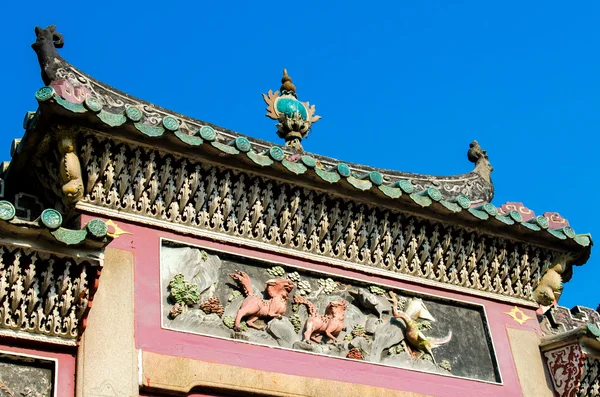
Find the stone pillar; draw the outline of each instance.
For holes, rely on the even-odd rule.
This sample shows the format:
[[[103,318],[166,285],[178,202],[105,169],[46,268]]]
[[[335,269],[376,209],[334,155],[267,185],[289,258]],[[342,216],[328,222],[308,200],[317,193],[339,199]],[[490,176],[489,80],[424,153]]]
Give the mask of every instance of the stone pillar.
[[[116,396],[121,397],[139,396],[137,355],[134,337],[134,274],[133,253],[124,250],[107,248],[105,252],[104,268],[100,277],[98,290],[94,298],[93,303],[78,351],[76,381],[76,397]]]
[[[519,380],[522,389],[523,397],[554,397],[553,388],[549,377],[545,369],[540,350],[540,340],[536,333],[531,331],[512,328],[508,327],[507,330],[512,352],[516,367]]]

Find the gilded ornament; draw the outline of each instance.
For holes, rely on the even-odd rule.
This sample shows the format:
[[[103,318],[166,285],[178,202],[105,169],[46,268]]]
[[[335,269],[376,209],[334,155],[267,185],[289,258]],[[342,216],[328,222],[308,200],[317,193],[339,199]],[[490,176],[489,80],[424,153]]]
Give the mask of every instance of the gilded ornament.
[[[519,324],[522,325],[528,321],[529,320],[534,318],[530,317],[525,314],[521,309],[515,306],[508,312],[504,312],[504,314],[507,314],[512,317],[514,321],[515,321]]]
[[[109,220],[105,222],[105,223],[107,227],[112,227],[113,231],[114,232],[108,232],[107,235],[112,238],[116,239],[120,237],[121,235],[126,234],[133,234],[130,232],[128,232],[119,227],[117,223],[116,224],[113,220]]]

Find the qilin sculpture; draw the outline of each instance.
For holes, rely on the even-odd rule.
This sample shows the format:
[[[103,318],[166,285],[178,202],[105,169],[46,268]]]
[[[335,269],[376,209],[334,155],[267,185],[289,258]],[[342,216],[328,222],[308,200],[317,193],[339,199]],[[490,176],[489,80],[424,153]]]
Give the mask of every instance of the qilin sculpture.
[[[308,102],[301,102],[297,99],[296,88],[284,68],[280,91],[273,93],[270,89],[268,94],[263,94],[263,98],[267,105],[267,112],[266,116],[279,122],[276,126],[278,130],[278,136],[286,140],[286,146],[299,150],[303,150],[301,143],[302,139],[306,137],[313,123],[317,122],[322,117],[315,115],[315,106],[310,106]]]
[[[238,271],[230,276],[242,286],[243,292],[246,297],[243,302],[237,313],[235,321],[235,328],[239,330],[243,319],[249,317],[246,321],[247,326],[260,330],[265,329],[253,323],[260,318],[281,318],[286,311],[290,292],[294,288],[294,284],[290,280],[272,279],[266,281],[266,293],[269,298],[264,299],[254,294],[250,277],[244,271]]]
[[[57,138],[58,149],[60,154],[59,165],[59,172],[62,184],[63,200],[67,206],[71,206],[83,198],[84,190],[81,167],[79,158],[76,152],[75,140],[73,136],[62,132]]]
[[[339,341],[336,339],[340,332],[346,328],[344,322],[345,316],[345,312],[348,306],[347,302],[343,299],[331,302],[327,305],[324,316],[319,315],[313,303],[309,301],[305,298],[300,296],[294,296],[294,302],[298,304],[303,304],[307,307],[309,314],[304,335],[304,339],[307,343],[311,340],[320,344],[323,334],[329,338],[331,343]]]
[[[64,66],[64,62],[56,50],[58,48],[62,48],[64,44],[63,36],[59,33],[57,33],[55,25],[51,25],[43,29],[40,27],[35,27],[36,42],[32,44],[32,48],[36,52],[41,69],[42,79],[45,85],[49,85],[53,81],[57,79],[57,71],[59,68]]]
[[[405,325],[405,340],[410,354],[415,355],[415,354],[411,349],[417,350],[416,355],[419,359],[425,352],[430,355],[434,364],[437,364],[432,350],[450,341],[452,337],[452,330],[446,337],[439,339],[427,338],[420,330],[417,321],[409,316],[406,312],[398,311],[397,308],[398,304],[396,295],[390,290],[390,295],[392,299],[393,305],[392,303],[393,316],[402,320]],[[420,310],[413,308],[413,316],[421,316]],[[418,303],[420,302],[422,307],[422,300],[414,300]]]

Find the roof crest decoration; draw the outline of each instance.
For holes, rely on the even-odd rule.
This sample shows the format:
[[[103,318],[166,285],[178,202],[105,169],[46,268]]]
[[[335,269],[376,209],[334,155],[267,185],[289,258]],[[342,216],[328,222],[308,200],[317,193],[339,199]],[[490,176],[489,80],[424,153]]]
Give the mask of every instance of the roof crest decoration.
[[[279,137],[285,139],[286,145],[300,151],[304,151],[301,143],[302,139],[307,137],[313,122],[314,124],[322,117],[315,115],[315,105],[310,106],[308,102],[300,102],[297,98],[296,88],[288,74],[286,69],[284,69],[280,91],[273,93],[270,89],[267,94],[263,94],[263,98],[267,105],[267,117],[280,121],[277,125],[277,132]]]

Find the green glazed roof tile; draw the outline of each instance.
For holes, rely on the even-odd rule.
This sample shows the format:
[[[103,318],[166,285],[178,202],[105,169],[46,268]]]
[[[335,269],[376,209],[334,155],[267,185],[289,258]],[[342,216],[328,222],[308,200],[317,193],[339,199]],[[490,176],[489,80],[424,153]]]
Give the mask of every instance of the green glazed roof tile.
[[[235,138],[234,143],[235,147],[241,152],[249,152],[252,148],[250,141],[247,138],[243,137],[239,137]]]
[[[511,210],[507,215],[511,218],[516,222],[522,222],[522,216],[519,212],[515,210]]]
[[[117,114],[113,113],[103,110],[101,110],[97,115],[104,123],[112,127],[116,127],[124,124],[127,120],[127,119],[124,114]]]
[[[87,96],[89,97],[86,97],[83,103],[86,108],[91,111],[96,113],[101,111],[103,107],[101,103],[97,98],[92,96]]]
[[[457,213],[462,211],[462,208],[456,203],[444,200],[441,200],[440,203],[443,206],[447,209],[453,212]]]
[[[575,238],[576,234],[574,230],[570,227],[568,226],[566,226],[555,230],[562,232],[565,236],[572,239]]]
[[[349,166],[347,164],[343,163],[339,163],[335,168],[340,175],[344,177],[348,177],[351,175],[351,171]]]
[[[489,217],[488,213],[484,212],[486,211],[479,210],[475,208],[469,208],[467,211],[473,215],[475,217],[481,220],[487,220]]]
[[[212,142],[211,141],[211,145],[216,148],[225,153],[233,155],[236,155],[240,153],[235,147],[229,146],[216,141]]]
[[[268,151],[269,156],[274,160],[280,162],[285,158],[285,154],[281,148],[277,146],[272,146]]]
[[[85,230],[74,230],[66,229],[61,227],[51,232],[51,233],[56,239],[66,245],[76,245],[82,243],[86,239],[88,232]]]
[[[163,127],[159,126],[153,126],[142,123],[134,123],[135,128],[139,131],[143,133],[145,135],[151,137],[158,137],[163,135],[165,131]]]
[[[516,223],[515,222],[512,218],[507,215],[503,215],[499,214],[494,217],[494,218],[508,225],[512,225]]]
[[[431,199],[425,190],[424,192],[410,194],[409,197],[416,203],[422,207],[427,207],[431,205],[433,201]]]
[[[180,125],[179,121],[174,117],[172,116],[165,116],[162,120],[162,124],[165,129],[173,132],[178,130]]]
[[[291,172],[292,172],[297,175],[303,174],[303,173],[307,172],[308,168],[304,165],[298,162],[291,162],[287,160],[283,159],[285,160],[282,160],[282,165]]]
[[[202,138],[198,136],[190,135],[183,133],[179,131],[175,131],[174,134],[183,142],[189,145],[194,146],[199,146],[204,143]]]
[[[574,239],[577,243],[583,246],[589,246],[591,242],[591,237],[588,235],[577,235]]]
[[[202,139],[208,141],[208,142],[212,142],[216,140],[216,132],[212,127],[208,126],[203,126],[199,129],[198,133]]]
[[[393,199],[394,199],[398,198],[402,196],[402,189],[399,188],[386,185],[381,185],[377,188],[381,191],[387,196]]]
[[[364,191],[370,190],[373,185],[370,181],[366,180],[361,180],[356,178],[352,176],[348,176],[346,179],[348,183],[355,187],[357,189]]]
[[[400,188],[405,193],[410,194],[414,192],[414,187],[410,181],[406,180],[400,180],[394,183],[394,186]]]
[[[83,113],[87,112],[87,110],[84,106],[83,104],[78,104],[67,101],[62,98],[58,95],[54,95],[54,99],[59,105],[68,110],[75,113]]]
[[[559,239],[563,240],[567,239],[567,236],[559,229],[547,229],[547,231],[555,237]]]
[[[46,86],[37,90],[35,94],[35,98],[40,102],[44,102],[49,100],[55,97],[56,93],[53,87],[47,86]]]
[[[316,168],[314,170],[317,175],[323,180],[330,183],[336,183],[341,179],[340,175],[336,172],[332,172],[323,170]]]
[[[6,221],[10,221],[11,220],[15,217],[16,211],[16,210],[12,203],[11,203],[7,201],[4,200],[0,201],[0,220]]]
[[[270,157],[260,154],[257,153],[253,151],[248,151],[246,154],[254,163],[264,167],[265,166],[270,166],[274,164],[274,162]]]
[[[316,165],[316,161],[313,157],[305,155],[302,155],[300,159],[304,165],[308,167],[309,168],[314,168]]]
[[[522,226],[534,231],[539,231],[543,229],[535,223],[523,222],[519,224],[523,225]]]

